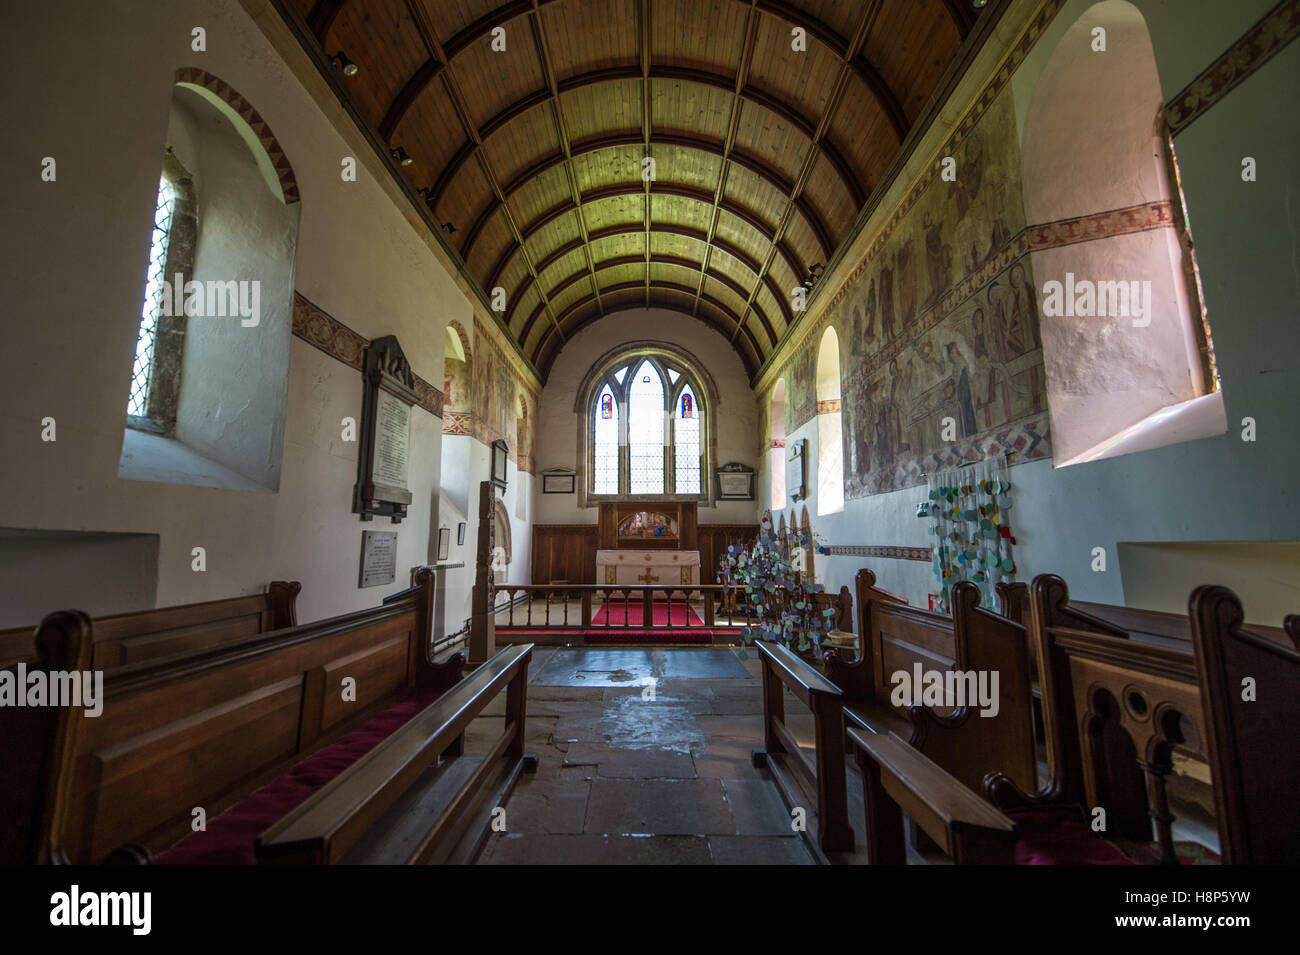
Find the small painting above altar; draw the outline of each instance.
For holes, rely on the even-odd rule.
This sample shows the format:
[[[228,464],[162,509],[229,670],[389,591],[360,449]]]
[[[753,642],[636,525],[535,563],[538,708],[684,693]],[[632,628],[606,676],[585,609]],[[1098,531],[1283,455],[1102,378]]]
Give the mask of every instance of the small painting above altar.
[[[634,501],[602,501],[599,506],[598,549],[669,550],[698,550],[697,505],[694,501]]]
[[[641,510],[621,517],[617,529],[617,538],[620,545],[626,542],[653,540],[664,542],[680,540],[680,526],[676,515],[654,510]]]

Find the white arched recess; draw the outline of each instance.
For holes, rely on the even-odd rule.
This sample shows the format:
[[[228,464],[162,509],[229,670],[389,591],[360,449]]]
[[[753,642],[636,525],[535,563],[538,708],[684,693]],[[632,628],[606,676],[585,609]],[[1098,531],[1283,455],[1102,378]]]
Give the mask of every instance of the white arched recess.
[[[786,472],[785,463],[786,421],[786,383],[784,378],[778,381],[772,393],[770,411],[768,462],[770,474],[770,507],[774,512],[783,509],[787,503]]]
[[[1027,220],[1049,238],[1048,247],[1033,252],[1032,265],[1038,288],[1053,445],[1057,467],[1223,433],[1226,419],[1213,367],[1213,351],[1202,309],[1188,231],[1176,224],[1186,222],[1172,145],[1162,113],[1162,93],[1148,29],[1140,10],[1125,0],[1105,0],[1088,8],[1066,31],[1043,70],[1028,107],[1023,134],[1023,187]],[[1100,238],[1057,245],[1051,224],[1093,216]]]
[[[843,439],[838,333],[830,326],[823,335],[817,358],[816,380],[818,457],[817,492],[817,512],[819,516],[843,512],[844,506]]]

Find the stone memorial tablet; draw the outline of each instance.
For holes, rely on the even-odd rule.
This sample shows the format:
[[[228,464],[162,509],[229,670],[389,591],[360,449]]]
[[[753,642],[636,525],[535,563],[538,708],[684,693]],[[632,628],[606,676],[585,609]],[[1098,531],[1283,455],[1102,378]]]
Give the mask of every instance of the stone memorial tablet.
[[[414,375],[395,337],[386,335],[371,342],[365,353],[361,440],[358,458],[358,479],[353,491],[353,510],[365,522],[377,516],[388,516],[395,525],[405,518],[413,497],[408,485],[411,456],[412,407],[417,401]]]
[[[377,404],[373,477],[375,483],[405,489],[407,486],[411,407],[400,398],[382,389],[377,393]]]
[[[363,588],[393,583],[395,579],[397,547],[397,532],[363,531],[359,587]]]

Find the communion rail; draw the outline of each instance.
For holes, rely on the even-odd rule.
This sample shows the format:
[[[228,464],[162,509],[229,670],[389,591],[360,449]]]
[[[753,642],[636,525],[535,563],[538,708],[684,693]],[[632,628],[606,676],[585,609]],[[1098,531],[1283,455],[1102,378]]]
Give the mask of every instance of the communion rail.
[[[594,629],[627,630],[645,629],[672,630],[708,629],[741,626],[757,619],[752,611],[746,613],[735,593],[724,594],[722,584],[675,585],[505,584],[496,586],[496,593],[509,596],[496,611],[496,630]],[[691,609],[699,610],[701,622],[691,623]],[[656,616],[655,607],[666,609],[667,613]],[[673,611],[680,610],[676,619]]]

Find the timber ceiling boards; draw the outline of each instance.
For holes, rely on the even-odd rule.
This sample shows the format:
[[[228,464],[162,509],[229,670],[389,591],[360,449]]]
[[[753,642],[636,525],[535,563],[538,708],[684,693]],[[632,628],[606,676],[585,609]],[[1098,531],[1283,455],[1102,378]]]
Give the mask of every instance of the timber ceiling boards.
[[[412,157],[401,173],[425,196],[446,237],[483,291],[505,288],[507,308],[500,317],[543,379],[567,337],[617,309],[661,305],[690,313],[728,338],[753,376],[794,319],[790,297],[814,265],[830,262],[977,20],[967,0],[279,0],[277,5],[320,64],[341,50],[360,70],[333,83],[377,141]],[[795,28],[806,31],[805,49],[795,50]],[[645,158],[654,159],[654,180],[644,181]]]

